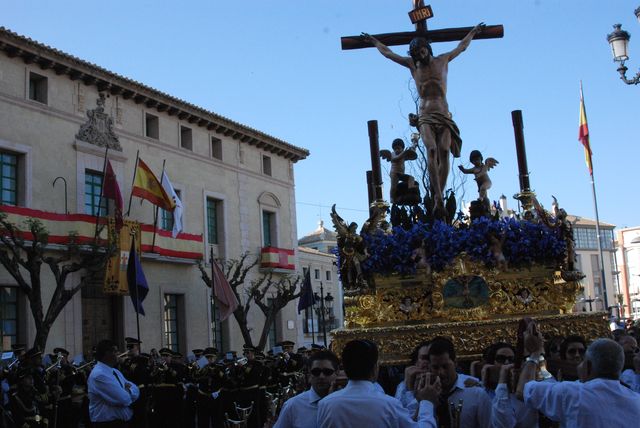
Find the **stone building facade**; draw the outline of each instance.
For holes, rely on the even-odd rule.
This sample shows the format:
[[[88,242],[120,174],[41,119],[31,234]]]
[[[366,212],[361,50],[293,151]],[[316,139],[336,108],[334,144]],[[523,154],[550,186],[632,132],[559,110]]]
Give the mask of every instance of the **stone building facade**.
[[[303,276],[309,270],[313,290],[317,296],[316,303],[313,308],[309,308],[298,315],[298,343],[308,346],[313,343],[324,345],[325,334],[328,346],[332,338],[331,331],[342,326],[344,318],[343,311],[343,289],[339,278],[335,255],[333,251],[337,246],[337,236],[335,232],[324,227],[324,223],[320,220],[318,228],[309,234],[302,237],[298,240],[298,252],[299,270]]]
[[[216,311],[196,264],[201,258],[209,269],[208,256],[210,249],[219,258],[236,258],[245,252],[256,258],[266,251],[291,257],[297,247],[294,181],[294,163],[307,157],[308,151],[279,139],[12,32],[0,26],[0,150],[2,193],[1,207],[9,207],[16,218],[33,216],[46,218],[46,225],[61,235],[85,227],[86,219],[97,211],[106,145],[127,208],[137,154],[159,177],[163,166],[184,204],[184,233],[173,239],[170,234],[172,215],[159,210],[156,246],[151,246],[155,207],[134,197],[129,218],[143,223],[142,262],[150,290],[144,304],[146,315],[140,319],[142,350],[167,346],[183,352],[212,344],[227,349],[241,349],[243,344],[233,317],[222,323],[216,321]],[[51,331],[46,350],[60,345],[75,353],[85,351],[101,338],[111,338],[122,344],[124,336],[136,336],[136,318],[129,297],[105,295],[98,283],[77,293],[58,318]],[[0,292],[4,330],[0,332],[4,348],[15,342],[32,344],[35,332],[27,300],[8,273],[0,266]],[[294,304],[282,311],[273,329],[274,340],[296,339]],[[286,262],[284,266],[267,265],[279,275],[296,273]],[[258,310],[250,313],[250,324],[258,326],[263,322]],[[50,276],[44,286],[44,302],[48,302],[52,288]],[[94,119],[93,132],[82,128]],[[61,180],[51,187],[57,176],[66,180],[64,189]],[[255,268],[248,280],[261,273]]]

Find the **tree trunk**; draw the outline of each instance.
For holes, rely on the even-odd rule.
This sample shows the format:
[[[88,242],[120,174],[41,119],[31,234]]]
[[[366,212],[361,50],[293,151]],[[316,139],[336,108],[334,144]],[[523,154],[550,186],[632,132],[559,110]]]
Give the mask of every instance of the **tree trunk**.
[[[253,346],[253,344],[251,336],[250,331],[247,324],[247,319],[245,315],[243,307],[238,307],[233,314],[240,328],[241,333],[246,345]]]
[[[274,308],[270,308],[270,309],[266,315],[266,318],[263,327],[259,342],[257,347],[259,351],[262,351],[267,341],[270,328],[274,321],[277,314],[279,310],[274,310]]]
[[[33,347],[39,350],[44,352],[46,345],[47,340],[50,332],[51,325],[44,323],[39,323],[39,325],[36,325],[36,336],[34,342]]]

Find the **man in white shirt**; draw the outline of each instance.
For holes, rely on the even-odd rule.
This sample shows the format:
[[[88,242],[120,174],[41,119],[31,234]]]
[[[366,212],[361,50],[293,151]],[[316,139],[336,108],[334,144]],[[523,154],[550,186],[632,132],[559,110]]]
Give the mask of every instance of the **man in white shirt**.
[[[342,361],[345,372],[349,380],[345,388],[329,395],[321,400],[318,405],[317,424],[319,428],[336,428],[369,427],[383,428],[388,427],[436,427],[435,421],[433,417],[433,403],[427,400],[437,400],[439,381],[433,386],[421,381],[421,387],[416,390],[416,397],[420,402],[417,422],[413,421],[412,416],[396,398],[377,392],[374,383],[378,375],[378,349],[376,344],[367,340],[353,340],[346,344],[342,353]]]
[[[429,370],[432,375],[440,378],[442,390],[436,409],[436,417],[440,427],[451,427],[456,416],[451,410],[451,405],[457,406],[462,401],[462,409],[457,417],[460,422],[458,426],[468,428],[486,428],[490,426],[491,416],[491,399],[482,387],[465,387],[465,380],[472,379],[477,382],[476,378],[462,374],[456,373],[456,355],[454,347],[451,341],[443,337],[438,337],[431,341],[429,352]]]
[[[542,337],[532,322],[525,333],[525,349],[538,349],[528,357],[521,372],[518,388],[522,393],[526,405],[541,412],[553,421],[560,422],[563,427],[587,427],[592,428],[626,426],[640,420],[640,395],[620,384],[619,378],[624,362],[624,355],[622,347],[611,339],[597,339],[588,346],[583,362],[577,367],[581,382],[538,382],[534,380],[543,347]]]
[[[139,390],[137,386],[127,380],[119,370],[115,369],[117,362],[117,348],[114,342],[107,340],[102,340],[96,347],[95,357],[97,361],[96,366],[92,369],[88,381],[89,413],[93,427],[128,428],[128,421],[133,417],[133,412],[130,406],[139,396]]]
[[[337,356],[333,352],[326,350],[320,350],[311,355],[307,362],[307,366],[309,370],[309,381],[311,385],[310,389],[286,401],[281,411],[274,428],[313,428],[317,427],[317,420],[318,402],[324,397],[328,395],[332,384],[335,381],[339,363]]]

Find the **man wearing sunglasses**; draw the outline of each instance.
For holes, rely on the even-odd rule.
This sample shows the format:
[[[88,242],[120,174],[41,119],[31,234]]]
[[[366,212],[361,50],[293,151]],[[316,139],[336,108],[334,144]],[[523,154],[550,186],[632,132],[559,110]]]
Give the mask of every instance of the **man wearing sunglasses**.
[[[332,384],[335,380],[339,364],[337,356],[333,352],[326,350],[321,350],[312,354],[307,361],[307,365],[309,372],[309,382],[311,386],[309,390],[298,395],[286,401],[281,411],[274,428],[315,428],[318,403],[322,398],[328,395]]]

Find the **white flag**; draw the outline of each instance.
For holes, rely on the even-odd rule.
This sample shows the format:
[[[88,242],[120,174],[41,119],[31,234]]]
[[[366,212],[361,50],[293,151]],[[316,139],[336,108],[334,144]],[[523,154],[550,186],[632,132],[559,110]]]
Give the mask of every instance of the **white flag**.
[[[166,173],[163,171],[161,182],[163,188],[167,194],[175,203],[175,207],[173,213],[173,222],[172,237],[175,238],[182,231],[183,227],[182,223],[183,211],[183,207],[180,199],[174,189]]]

